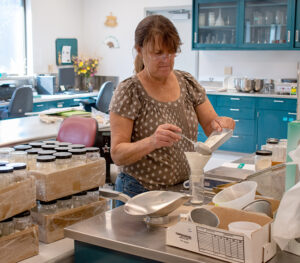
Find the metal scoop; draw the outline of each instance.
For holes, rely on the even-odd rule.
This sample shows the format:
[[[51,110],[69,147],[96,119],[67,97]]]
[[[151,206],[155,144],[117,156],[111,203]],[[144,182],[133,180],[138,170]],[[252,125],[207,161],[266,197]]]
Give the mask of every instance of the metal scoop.
[[[194,148],[195,151],[204,155],[210,155],[212,152],[210,148],[202,142],[196,142],[190,139],[184,135],[183,134],[179,134],[180,136],[188,141],[193,144]]]

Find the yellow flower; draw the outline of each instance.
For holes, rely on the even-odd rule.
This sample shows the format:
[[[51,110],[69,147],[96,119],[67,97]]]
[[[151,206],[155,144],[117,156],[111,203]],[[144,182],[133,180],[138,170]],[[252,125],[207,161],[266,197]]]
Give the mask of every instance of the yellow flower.
[[[88,65],[87,70],[90,70],[90,67]]]
[[[82,61],[79,63],[79,67],[82,67],[83,66],[83,62]]]
[[[92,67],[95,67],[95,64],[92,64]]]

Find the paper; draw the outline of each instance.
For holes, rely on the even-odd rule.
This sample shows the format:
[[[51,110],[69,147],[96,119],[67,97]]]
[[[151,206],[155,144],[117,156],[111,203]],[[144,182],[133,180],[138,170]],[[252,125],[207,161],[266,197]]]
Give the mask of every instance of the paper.
[[[62,63],[71,63],[71,46],[63,46],[62,51]]]
[[[227,162],[222,164],[223,167],[236,168],[240,169],[247,170],[255,171],[255,165],[250,164],[238,163],[231,163]]]

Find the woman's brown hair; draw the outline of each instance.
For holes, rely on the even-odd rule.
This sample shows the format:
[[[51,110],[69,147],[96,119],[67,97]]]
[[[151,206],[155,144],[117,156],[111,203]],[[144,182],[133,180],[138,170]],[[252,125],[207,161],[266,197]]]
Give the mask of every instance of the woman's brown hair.
[[[182,44],[178,33],[175,27],[171,21],[167,18],[161,15],[151,15],[143,19],[138,25],[135,31],[135,47],[136,49],[144,47],[148,42],[153,48],[157,37],[161,39],[164,47],[169,50],[170,53],[176,53],[180,52],[180,45]],[[134,64],[136,73],[140,72],[144,67],[143,61],[140,55],[137,53]]]

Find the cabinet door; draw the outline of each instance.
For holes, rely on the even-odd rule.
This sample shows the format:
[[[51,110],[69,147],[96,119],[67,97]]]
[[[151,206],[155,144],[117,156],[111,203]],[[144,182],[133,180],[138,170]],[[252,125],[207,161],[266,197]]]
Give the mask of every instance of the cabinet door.
[[[211,0],[193,0],[193,48],[196,49],[221,49],[232,49],[237,47],[237,37],[238,5],[238,1],[218,0],[219,1]]]
[[[288,122],[293,121],[296,119],[296,113],[294,112],[289,111],[269,110],[262,110],[259,112],[258,119],[258,126],[257,124],[258,133],[257,131],[258,137],[258,146],[260,149],[261,145],[266,144],[266,140],[269,138],[287,138]]]
[[[241,11],[243,15],[243,28],[241,28],[242,41],[241,46],[243,47],[259,49],[285,49],[293,47],[294,29],[294,8],[295,4],[294,0],[243,0],[241,7]]]
[[[298,48],[300,48],[300,1],[297,1],[296,6],[296,16],[295,33],[295,42],[294,46]]]

